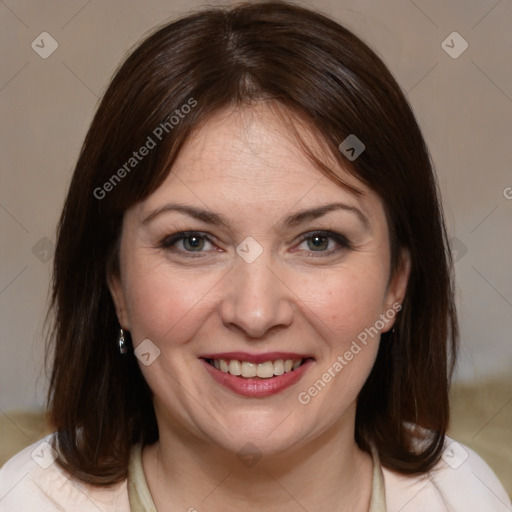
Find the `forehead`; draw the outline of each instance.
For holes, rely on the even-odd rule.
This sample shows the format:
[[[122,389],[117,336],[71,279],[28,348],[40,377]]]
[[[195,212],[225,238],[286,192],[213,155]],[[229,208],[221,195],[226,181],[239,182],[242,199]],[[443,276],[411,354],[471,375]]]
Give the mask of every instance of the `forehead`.
[[[323,153],[319,145],[320,140],[314,136],[310,128],[296,117],[280,108],[276,111],[272,106],[259,103],[237,109],[226,109],[215,114],[189,138],[173,167],[173,172],[182,172],[186,166],[187,176],[191,181],[195,178],[209,179],[213,176],[230,175],[233,179],[252,180],[256,183],[264,179],[282,179],[288,177],[289,182],[300,178],[317,180],[321,177],[319,170],[307,156],[294,135],[293,130],[297,131],[308,146],[317,153],[322,153],[322,160],[329,159],[329,165],[339,167],[329,155]],[[286,118],[279,116],[279,112],[287,114]],[[345,176],[349,177],[345,170],[339,169]],[[359,181],[352,177],[352,181],[355,185]]]
[[[321,139],[304,123],[294,115],[281,115],[268,105],[261,103],[236,109],[227,109],[217,112],[191,134],[173,164],[170,173],[158,189],[146,199],[141,207],[146,211],[156,208],[164,201],[171,199],[199,202],[217,208],[227,197],[230,202],[242,205],[265,205],[270,213],[273,209],[289,209],[299,202],[301,207],[316,206],[321,202],[343,200],[363,209],[372,217],[371,210],[380,208],[380,199],[363,183],[344,169],[322,144]],[[345,182],[361,192],[360,196],[328,178],[308,156],[297,139],[294,130],[321,161]]]

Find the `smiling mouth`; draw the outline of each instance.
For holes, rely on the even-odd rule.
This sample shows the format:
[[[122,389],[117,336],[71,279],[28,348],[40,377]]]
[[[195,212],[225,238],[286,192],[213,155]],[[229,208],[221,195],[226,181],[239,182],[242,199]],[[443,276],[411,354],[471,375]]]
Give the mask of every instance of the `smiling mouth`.
[[[268,379],[294,371],[304,364],[307,360],[312,360],[312,358],[296,359],[280,359],[272,361],[268,361],[261,363],[254,363],[233,359],[229,360],[223,359],[207,359],[204,360],[219,371],[243,378],[253,378]]]

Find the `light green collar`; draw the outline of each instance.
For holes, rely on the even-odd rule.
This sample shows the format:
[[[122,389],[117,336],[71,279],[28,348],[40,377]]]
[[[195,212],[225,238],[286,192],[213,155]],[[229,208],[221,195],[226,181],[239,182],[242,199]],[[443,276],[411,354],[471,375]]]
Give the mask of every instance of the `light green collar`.
[[[128,472],[128,488],[130,507],[130,512],[158,512],[152,498],[144,473],[142,463],[142,451],[140,443],[132,447]],[[385,496],[384,479],[377,450],[372,446],[373,471],[372,484],[372,491],[369,512],[386,512]]]

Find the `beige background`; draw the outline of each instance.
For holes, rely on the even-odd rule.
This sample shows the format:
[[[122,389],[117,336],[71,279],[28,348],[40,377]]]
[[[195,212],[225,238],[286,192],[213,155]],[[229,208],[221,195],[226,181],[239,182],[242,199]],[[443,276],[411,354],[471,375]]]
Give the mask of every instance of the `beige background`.
[[[376,50],[398,79],[419,119],[436,167],[445,204],[448,226],[457,254],[458,303],[462,330],[462,346],[457,381],[478,383],[495,375],[508,384],[512,379],[512,169],[512,65],[511,0],[434,0],[318,0],[301,3],[319,8],[353,30]],[[34,1],[6,0],[0,3],[1,62],[0,81],[1,134],[0,217],[1,246],[0,291],[1,352],[0,363],[0,415],[10,420],[6,410],[38,408],[43,404],[46,386],[42,366],[43,345],[42,330],[57,221],[77,155],[101,94],[123,56],[150,28],[204,3],[156,0],[144,2],[113,0]],[[512,390],[509,386],[492,395],[491,407],[467,432],[468,439],[478,436],[483,428],[512,414]],[[48,32],[58,43],[58,49],[44,60],[30,46],[42,32]],[[456,60],[445,52],[441,43],[456,30],[470,45]],[[506,435],[510,441],[510,422]]]

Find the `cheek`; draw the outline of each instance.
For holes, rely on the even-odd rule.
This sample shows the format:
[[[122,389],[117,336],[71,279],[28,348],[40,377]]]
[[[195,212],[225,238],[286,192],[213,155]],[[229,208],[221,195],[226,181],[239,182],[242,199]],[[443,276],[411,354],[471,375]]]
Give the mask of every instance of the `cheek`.
[[[219,276],[213,272],[194,277],[185,271],[172,270],[163,263],[153,267],[142,259],[134,259],[127,263],[126,286],[127,306],[132,328],[132,338],[135,344],[143,339],[148,338],[158,345],[172,340],[173,345],[178,345],[186,341],[200,327],[199,318],[204,316],[209,292],[213,289]]]
[[[322,277],[318,277],[315,282],[304,288],[301,293],[308,308],[311,312],[309,316],[318,318],[319,331],[325,333],[325,337],[333,350],[341,350],[367,328],[374,326],[382,311],[384,301],[386,284],[385,275],[375,269],[368,268],[360,271],[349,271],[331,272]]]
[[[300,404],[307,406],[306,411],[313,416],[317,414],[322,415],[327,422],[337,420],[355,401],[373,367],[378,351],[380,340],[380,330],[375,327],[381,315],[386,283],[384,276],[374,272],[364,273],[341,272],[336,274],[331,273],[325,280],[316,280],[317,286],[314,293],[310,293],[308,298],[309,320],[315,327],[316,332],[321,338],[317,343],[319,358],[318,367],[310,379],[306,379],[297,398]],[[324,292],[320,291],[323,286]]]

